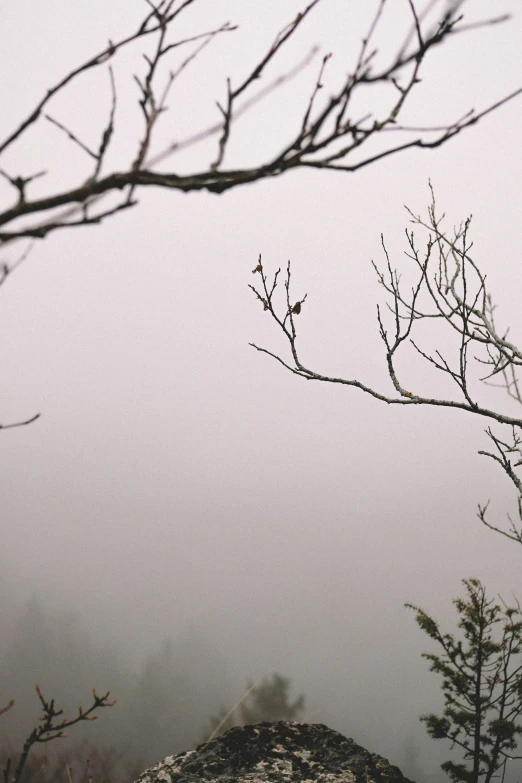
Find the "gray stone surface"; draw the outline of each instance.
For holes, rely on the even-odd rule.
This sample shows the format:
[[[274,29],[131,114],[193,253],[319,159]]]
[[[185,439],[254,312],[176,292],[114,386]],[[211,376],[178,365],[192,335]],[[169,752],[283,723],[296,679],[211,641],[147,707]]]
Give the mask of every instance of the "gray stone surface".
[[[397,768],[380,756],[364,749],[353,741],[321,724],[304,724],[285,722],[274,722],[233,728],[223,735],[190,751],[168,757],[142,774],[138,779],[139,783],[197,783],[202,780],[217,783],[350,783],[410,783]]]

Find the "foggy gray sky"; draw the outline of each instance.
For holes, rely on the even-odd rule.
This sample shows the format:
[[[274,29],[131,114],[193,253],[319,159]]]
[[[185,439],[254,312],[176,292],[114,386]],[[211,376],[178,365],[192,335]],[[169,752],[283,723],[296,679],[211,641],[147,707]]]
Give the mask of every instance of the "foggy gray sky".
[[[272,271],[292,260],[295,295],[309,294],[299,322],[301,354],[306,365],[331,375],[356,376],[391,392],[375,315],[375,302],[383,300],[370,261],[382,262],[381,231],[397,265],[402,263],[407,216],[402,205],[425,212],[430,177],[450,225],[473,213],[474,252],[488,278],[502,325],[510,324],[514,341],[520,329],[521,105],[520,97],[434,152],[409,151],[350,175],[303,170],[216,196],[143,190],[139,206],[95,228],[64,231],[41,243],[1,290],[2,372],[0,415],[2,423],[43,412],[35,425],[2,433],[2,567],[5,584],[18,605],[35,592],[53,608],[78,610],[92,636],[114,637],[136,661],[165,638],[198,629],[231,661],[239,695],[247,681],[273,669],[285,673],[307,694],[312,716],[390,758],[409,733],[424,735],[417,715],[437,707],[438,684],[419,655],[428,646],[403,604],[409,600],[452,624],[451,600],[461,592],[461,578],[480,577],[492,593],[521,595],[521,549],[480,526],[475,505],[490,498],[499,523],[516,500],[504,476],[475,452],[486,445],[485,422],[457,411],[390,408],[355,390],[303,382],[248,346],[249,341],[284,351],[279,335],[248,289],[259,252]],[[46,88],[74,65],[139,23],[143,2],[91,0],[89,11],[70,3],[39,4],[8,0],[0,81],[7,110],[0,118],[2,136],[32,107]],[[442,124],[483,107],[521,86],[522,16],[517,2],[469,3],[470,19],[512,11],[511,22],[456,37],[428,57],[421,85],[403,119],[422,124]],[[180,33],[197,32],[229,19],[241,28],[214,43],[174,90],[156,140],[158,147],[218,119],[215,100],[223,98],[225,76],[240,77],[303,4],[298,2],[196,3]],[[355,62],[355,47],[367,28],[374,4],[323,0],[270,73],[275,77],[317,44],[333,53],[332,82]],[[229,165],[261,160],[298,116],[316,72],[315,65],[240,121]],[[11,173],[49,170],[33,191],[42,194],[88,174],[88,160],[54,128],[43,123],[1,165]],[[96,144],[111,101],[106,72],[99,71],[66,92],[48,111]],[[114,66],[119,98],[113,168],[121,167],[134,151],[140,128],[132,73],[140,68],[140,46]],[[393,51],[407,20],[407,2],[396,2],[379,43]],[[210,142],[172,159],[172,171],[206,167],[214,148]],[[443,393],[446,387],[418,364],[404,365],[404,377]],[[491,404],[510,409],[502,393],[491,392]],[[2,181],[0,195],[8,203],[12,195]],[[3,254],[9,262],[20,245]]]

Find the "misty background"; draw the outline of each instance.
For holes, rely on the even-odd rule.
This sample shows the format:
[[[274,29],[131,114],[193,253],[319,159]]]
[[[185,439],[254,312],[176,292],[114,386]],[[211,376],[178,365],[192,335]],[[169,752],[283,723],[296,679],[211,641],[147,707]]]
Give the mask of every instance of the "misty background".
[[[476,451],[486,447],[485,422],[454,410],[388,407],[353,389],[303,382],[248,346],[251,341],[277,351],[286,347],[248,288],[260,252],[267,272],[292,261],[295,298],[309,293],[298,324],[303,363],[326,374],[357,378],[391,392],[375,306],[383,298],[370,262],[382,263],[381,232],[396,266],[404,263],[406,215],[403,205],[426,212],[429,177],[450,226],[473,214],[474,257],[487,275],[502,327],[510,325],[514,342],[520,330],[521,98],[503,107],[437,150],[398,154],[353,174],[301,170],[215,196],[142,189],[137,207],[97,227],[58,232],[39,245],[1,289],[2,371],[0,414],[2,424],[42,412],[33,426],[1,432],[0,700],[18,702],[0,724],[3,744],[19,742],[39,715],[34,683],[69,709],[88,701],[92,685],[120,699],[88,732],[149,764],[201,741],[210,716],[239,699],[248,682],[279,671],[307,701],[304,719],[324,723],[389,759],[419,783],[445,779],[438,766],[450,749],[427,738],[418,717],[443,705],[438,680],[419,655],[429,647],[403,603],[420,604],[449,630],[456,626],[451,600],[462,593],[462,578],[479,577],[492,595],[521,596],[519,547],[479,525],[476,506],[491,497],[491,513],[500,525],[517,504],[506,477]],[[91,0],[89,11],[59,0],[46,4],[7,0],[3,18],[2,137],[28,113],[51,84],[103,46],[137,27],[144,14],[143,2]],[[521,86],[522,17],[517,2],[476,0],[465,7],[471,20],[509,11],[511,21],[461,34],[431,53],[403,121],[420,125],[447,124],[472,108],[481,109]],[[174,88],[156,138],[157,149],[217,121],[227,75],[238,81],[303,5],[293,2],[198,2],[181,22],[180,37],[231,21],[240,29],[213,42]],[[331,83],[353,65],[375,4],[324,0],[270,68],[272,79],[302,59],[314,44],[332,53]],[[280,146],[289,123],[298,122],[317,73],[318,61],[243,117],[234,131],[228,166],[248,165]],[[48,170],[30,193],[43,195],[76,180],[89,161],[53,127],[42,122],[2,162],[9,174]],[[48,111],[95,145],[111,106],[107,73],[99,68],[58,98]],[[115,63],[118,103],[112,167],[117,170],[135,151],[141,128],[133,75],[141,68],[142,42]],[[396,51],[410,22],[407,2],[389,8],[377,40],[383,56]],[[215,138],[176,155],[164,170],[201,170],[215,153]],[[414,358],[400,369],[410,385],[454,397],[453,391]],[[502,391],[482,390],[492,407],[512,408]],[[0,181],[0,197],[11,203],[10,185]],[[20,244],[5,253],[7,262],[26,247]]]

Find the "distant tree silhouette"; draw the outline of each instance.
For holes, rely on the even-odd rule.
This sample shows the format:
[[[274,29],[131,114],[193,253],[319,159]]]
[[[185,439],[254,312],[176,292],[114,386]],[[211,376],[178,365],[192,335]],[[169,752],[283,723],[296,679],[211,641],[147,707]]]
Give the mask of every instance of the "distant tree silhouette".
[[[305,696],[299,695],[294,701],[290,701],[289,695],[291,680],[275,672],[271,679],[267,678],[261,685],[253,688],[248,699],[241,703],[239,708],[242,724],[252,724],[264,721],[295,720],[303,713],[305,706]],[[252,683],[248,683],[250,688]]]
[[[305,707],[305,695],[299,695],[294,701],[290,701],[289,695],[291,680],[275,672],[271,678],[265,678],[258,686],[250,682],[241,699],[231,710],[223,706],[215,717],[210,718],[210,732],[205,732],[205,740],[223,733],[233,726],[259,723],[265,721],[296,720],[303,714]]]

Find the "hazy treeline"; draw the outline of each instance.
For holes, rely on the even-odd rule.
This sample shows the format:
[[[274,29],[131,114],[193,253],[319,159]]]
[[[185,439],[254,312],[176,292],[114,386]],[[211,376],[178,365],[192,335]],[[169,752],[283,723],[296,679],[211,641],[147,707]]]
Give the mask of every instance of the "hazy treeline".
[[[1,750],[20,745],[40,716],[40,706],[34,687],[37,683],[48,698],[54,698],[66,713],[75,713],[80,701],[85,707],[90,700],[93,686],[101,693],[109,690],[118,701],[114,708],[101,710],[97,721],[75,727],[68,742],[85,739],[98,746],[113,747],[130,762],[153,763],[163,756],[180,751],[201,741],[203,729],[222,704],[232,702],[238,695],[228,692],[225,684],[231,682],[226,663],[201,637],[194,634],[177,641],[167,639],[135,668],[129,662],[132,656],[110,646],[102,639],[91,638],[76,616],[52,614],[38,599],[32,599],[17,617],[2,617],[3,632],[0,651],[0,706],[15,698],[15,706],[0,719]],[[61,740],[52,745],[65,744]]]
[[[166,756],[195,746],[205,740],[251,683],[236,681],[228,661],[214,649],[211,641],[194,632],[177,639],[174,634],[134,666],[132,653],[93,635],[76,614],[55,612],[47,607],[43,599],[33,598],[19,610],[9,612],[7,600],[1,601],[0,620],[3,631],[0,640],[0,707],[15,699],[15,706],[0,718],[0,762],[18,750],[42,712],[34,687],[37,683],[47,698],[55,698],[58,706],[70,717],[77,711],[78,703],[88,707],[93,685],[100,694],[108,690],[118,701],[114,707],[101,710],[97,721],[74,726],[68,738],[33,749],[23,783],[88,783],[90,778],[95,783],[130,783],[142,770]],[[255,721],[264,717],[310,720],[305,704],[306,694],[294,693],[288,678],[275,674],[269,678],[261,700],[253,693],[223,725],[223,730],[236,723]],[[406,742],[394,760],[418,783],[433,783],[433,778],[422,772],[422,752],[413,742]],[[283,713],[268,716],[271,707],[262,700],[277,702],[277,694],[282,694]]]

